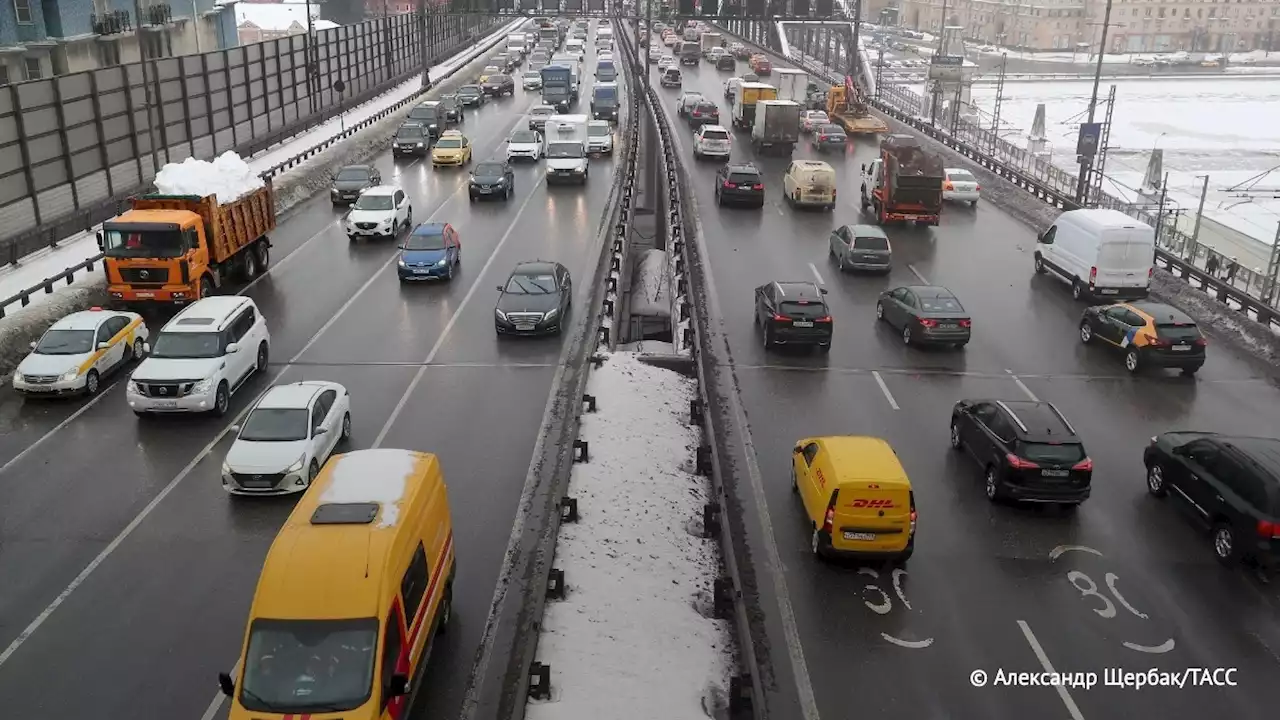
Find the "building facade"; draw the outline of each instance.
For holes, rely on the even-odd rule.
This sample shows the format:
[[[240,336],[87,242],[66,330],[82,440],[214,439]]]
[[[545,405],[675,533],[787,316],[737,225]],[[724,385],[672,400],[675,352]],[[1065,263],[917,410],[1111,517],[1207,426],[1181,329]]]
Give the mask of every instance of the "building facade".
[[[1280,0],[1113,0],[1106,52],[1116,53],[1201,52],[1231,52],[1257,50],[1280,50]],[[902,26],[926,32],[939,33],[944,24],[964,27],[963,36],[975,42],[1031,51],[1097,51],[1106,5],[1106,0],[900,0],[899,22]]]
[[[210,0],[183,0],[177,5],[142,0],[142,23],[137,22],[133,0],[0,0],[0,85],[137,61],[144,52],[147,58],[168,57],[234,46],[237,42],[233,14],[234,2],[223,4]]]

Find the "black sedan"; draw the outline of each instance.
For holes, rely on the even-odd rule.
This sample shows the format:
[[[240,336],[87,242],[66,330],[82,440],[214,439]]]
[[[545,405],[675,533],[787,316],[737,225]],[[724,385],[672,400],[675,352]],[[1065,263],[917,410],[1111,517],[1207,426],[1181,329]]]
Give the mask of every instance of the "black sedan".
[[[480,85],[466,85],[459,88],[457,93],[459,100],[464,107],[481,106],[485,103],[485,96]]]
[[[762,173],[752,164],[725,164],[717,170],[715,196],[718,205],[733,204],[743,204],[762,209],[765,203],[765,187]]]
[[[820,352],[828,352],[833,338],[833,320],[824,297],[828,291],[811,282],[772,282],[755,288],[755,323],[761,330],[764,348],[768,350],[780,345],[799,345],[816,346]]]
[[[885,291],[880,295],[875,308],[876,318],[901,331],[903,344],[946,344],[961,348],[969,342],[971,335],[971,319],[957,298],[946,287],[932,286],[904,286]]]
[[[688,110],[686,118],[690,127],[695,127],[706,124],[717,125],[720,120],[720,112],[717,105],[712,101],[703,98],[696,103],[693,107]]]
[[[732,71],[736,70],[736,61],[732,54],[724,53],[716,61],[716,69],[723,71]]]
[[[487,161],[478,164],[471,173],[469,189],[470,200],[474,203],[477,199],[490,198],[509,200],[514,192],[514,175],[511,167],[508,163],[500,161]]]
[[[570,307],[572,298],[572,284],[569,271],[560,263],[547,261],[532,261],[518,264],[510,275],[505,285],[497,286],[500,294],[495,310],[495,330],[500,335],[539,335],[560,333],[564,319]]]
[[[381,183],[381,176],[377,169],[368,165],[350,165],[340,169],[334,178],[331,188],[331,200],[334,205],[354,203],[362,192]]]
[[[508,75],[492,75],[485,79],[481,86],[482,92],[486,95],[497,97],[504,95],[514,95],[515,87],[514,79]]]
[[[821,153],[831,150],[846,152],[848,138],[843,128],[836,124],[824,124],[815,129],[811,142],[814,150]]]

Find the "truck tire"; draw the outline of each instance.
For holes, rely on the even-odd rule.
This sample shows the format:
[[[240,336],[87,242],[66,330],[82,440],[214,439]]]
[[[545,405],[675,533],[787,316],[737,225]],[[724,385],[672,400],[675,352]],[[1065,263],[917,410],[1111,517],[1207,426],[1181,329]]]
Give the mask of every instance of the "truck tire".
[[[257,251],[256,248],[249,248],[244,253],[242,268],[242,276],[245,281],[251,281],[261,273],[258,263]]]
[[[207,274],[201,277],[199,287],[200,288],[199,299],[201,299],[212,296],[214,293],[214,287],[209,275]]]
[[[258,274],[265,274],[269,268],[270,254],[270,245],[266,238],[261,238],[254,249],[254,251],[257,255],[258,265]]]

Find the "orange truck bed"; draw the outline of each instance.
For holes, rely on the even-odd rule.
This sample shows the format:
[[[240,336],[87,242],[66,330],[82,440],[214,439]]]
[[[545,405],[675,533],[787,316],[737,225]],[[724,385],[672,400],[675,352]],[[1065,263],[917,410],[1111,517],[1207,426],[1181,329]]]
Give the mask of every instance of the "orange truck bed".
[[[216,197],[149,195],[133,197],[132,210],[180,210],[195,213],[202,218],[213,263],[224,263],[242,249],[265,235],[276,227],[275,201],[272,185],[268,184],[229,203],[219,204]]]

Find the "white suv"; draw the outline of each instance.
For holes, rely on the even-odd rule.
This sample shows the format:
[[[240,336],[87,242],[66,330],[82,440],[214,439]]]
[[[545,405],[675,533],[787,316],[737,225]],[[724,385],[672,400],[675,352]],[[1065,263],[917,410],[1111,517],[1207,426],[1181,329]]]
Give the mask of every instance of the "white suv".
[[[412,206],[404,191],[396,186],[381,185],[365,190],[354,204],[346,219],[346,233],[351,241],[361,237],[394,237],[401,228],[409,228],[412,224]]]
[[[127,403],[139,417],[155,413],[209,412],[220,417],[227,412],[231,396],[257,371],[265,371],[268,360],[270,337],[264,320],[254,302],[245,296],[203,298],[184,309],[165,325],[145,349],[149,354],[134,371],[128,384]]]
[[[731,154],[731,137],[729,131],[721,125],[702,125],[695,131],[693,141],[693,152],[695,159],[710,157],[729,158]]]

